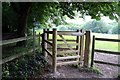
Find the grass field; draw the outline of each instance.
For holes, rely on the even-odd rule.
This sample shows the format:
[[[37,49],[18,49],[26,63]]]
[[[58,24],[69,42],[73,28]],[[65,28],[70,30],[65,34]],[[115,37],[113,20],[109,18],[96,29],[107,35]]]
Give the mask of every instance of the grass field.
[[[95,48],[98,49],[106,50],[113,51],[117,51],[118,52],[119,51],[120,53],[120,42],[118,43],[119,42],[115,42],[101,41],[96,41],[95,44]],[[96,33],[92,33],[91,39],[94,34],[96,36],[94,37],[100,38],[104,38],[115,39],[119,39],[120,37],[120,35],[112,34],[108,34]],[[69,40],[73,39],[76,39],[76,37],[72,36],[64,36],[65,39],[71,39]],[[59,37],[58,35],[58,39],[62,39]],[[50,34],[50,39],[52,37]],[[60,42],[58,43],[62,43],[64,42]],[[37,33],[39,33],[38,31]],[[92,42],[92,41],[91,40],[91,42]]]

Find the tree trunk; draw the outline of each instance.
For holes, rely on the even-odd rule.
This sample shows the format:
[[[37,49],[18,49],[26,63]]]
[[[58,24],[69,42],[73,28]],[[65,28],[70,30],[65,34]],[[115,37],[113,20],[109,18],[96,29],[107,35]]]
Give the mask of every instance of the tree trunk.
[[[18,37],[25,37],[26,30],[27,28],[26,23],[27,25],[27,19],[29,10],[31,3],[27,3],[23,2],[25,3],[20,3],[20,9],[19,13],[18,22],[17,33]],[[18,46],[25,46],[26,45],[26,41],[20,41],[22,42],[18,42],[17,45]]]

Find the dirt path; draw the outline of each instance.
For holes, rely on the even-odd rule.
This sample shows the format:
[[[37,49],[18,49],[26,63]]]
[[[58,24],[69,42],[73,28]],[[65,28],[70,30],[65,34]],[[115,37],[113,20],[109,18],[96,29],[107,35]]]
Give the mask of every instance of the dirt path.
[[[120,69],[120,67],[118,70],[118,67],[114,66],[107,65],[103,64],[99,64],[97,63],[95,64],[98,69],[101,69],[99,70],[103,73],[101,74],[99,74],[91,72],[80,71],[80,69],[69,65],[65,66],[59,66],[57,67],[58,75],[55,77],[60,78],[116,78],[118,74],[118,72]],[[100,59],[98,60],[103,60],[107,62],[111,62],[116,63],[118,62],[118,56],[114,55],[108,54],[97,53],[95,56],[96,61],[97,60]],[[52,74],[50,73],[47,73],[45,76],[44,74],[44,78],[48,77],[47,78],[52,76]]]

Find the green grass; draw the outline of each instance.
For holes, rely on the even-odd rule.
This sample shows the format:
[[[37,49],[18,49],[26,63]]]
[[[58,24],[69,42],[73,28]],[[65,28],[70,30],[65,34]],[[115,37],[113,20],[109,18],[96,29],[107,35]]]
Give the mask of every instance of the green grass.
[[[118,43],[118,42],[114,42],[102,41],[96,41],[95,44],[95,48],[98,49],[108,50],[113,51],[120,51],[120,50],[119,48],[118,50],[119,46],[118,44],[120,44],[120,42]],[[118,39],[118,35],[119,37],[120,35],[110,34],[94,33],[92,33],[91,39],[94,34],[95,36],[95,37],[99,38],[103,38],[114,39]],[[68,40],[74,39],[75,41],[76,37],[74,36],[64,36],[65,39],[70,39]],[[64,42],[58,42],[58,44],[62,44]],[[52,35],[50,35],[49,38],[52,39]],[[61,39],[58,35],[57,38],[57,39]],[[71,43],[72,43],[72,42],[68,42]],[[38,33],[38,32],[37,31],[37,33]],[[73,43],[74,43],[75,42],[73,42]]]

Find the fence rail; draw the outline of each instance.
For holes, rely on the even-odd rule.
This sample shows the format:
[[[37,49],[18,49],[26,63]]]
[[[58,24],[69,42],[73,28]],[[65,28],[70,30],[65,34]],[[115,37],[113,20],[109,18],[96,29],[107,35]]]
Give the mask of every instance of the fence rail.
[[[12,39],[0,41],[0,46],[9,44],[18,42],[31,39],[33,38],[33,36],[29,36],[27,37],[23,37]],[[30,53],[34,51],[32,48],[31,50],[29,50],[26,54],[25,52],[16,54],[8,57],[4,59],[0,60],[0,64],[4,64],[5,63],[13,60],[22,56]],[[38,36],[37,34],[36,37],[39,37],[38,47],[40,45],[39,41],[40,43],[40,32]],[[36,51],[38,48],[35,48]]]
[[[95,62],[96,63],[107,64],[115,66],[120,66],[120,64],[118,64],[106,62],[94,60],[94,52],[97,52],[108,54],[120,55],[120,52],[119,51],[117,52],[112,51],[104,50],[95,49],[95,43],[96,39],[98,41],[105,41],[116,42],[120,42],[120,40],[118,39],[114,39],[100,38],[95,38],[95,36],[93,36],[92,47],[91,61],[91,67],[93,67],[93,63]],[[96,54],[97,54],[98,53],[96,53]]]

